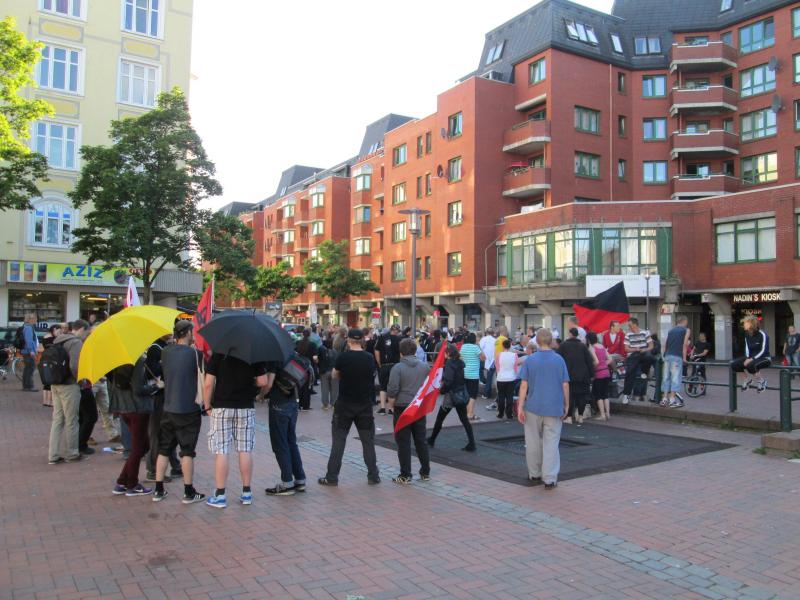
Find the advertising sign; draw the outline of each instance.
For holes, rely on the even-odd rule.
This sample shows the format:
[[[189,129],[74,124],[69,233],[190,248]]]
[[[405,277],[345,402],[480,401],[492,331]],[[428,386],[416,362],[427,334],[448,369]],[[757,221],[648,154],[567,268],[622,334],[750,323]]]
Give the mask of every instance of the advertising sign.
[[[643,298],[647,296],[648,287],[648,283],[646,279],[643,275],[590,275],[586,277],[586,296],[590,298],[610,288],[621,281],[624,283],[626,295],[630,298]],[[660,297],[660,275],[651,275],[649,279],[649,294],[651,298],[656,297]]]
[[[44,263],[17,261],[9,261],[7,275],[7,282],[14,283],[49,284],[75,285],[105,287],[127,287],[128,277],[132,274],[137,287],[143,287],[143,283],[134,269],[87,264]]]

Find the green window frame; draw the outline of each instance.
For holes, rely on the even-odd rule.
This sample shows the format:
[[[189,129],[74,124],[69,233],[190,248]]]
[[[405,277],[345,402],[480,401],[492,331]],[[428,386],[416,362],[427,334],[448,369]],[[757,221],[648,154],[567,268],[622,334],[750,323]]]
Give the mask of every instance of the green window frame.
[[[421,199],[423,196],[423,180],[422,176],[417,176],[416,181],[416,195],[417,199]]]
[[[665,184],[668,180],[668,161],[643,161],[643,183],[647,185],[660,184]]]
[[[800,54],[795,54],[793,57],[794,81],[794,83],[800,83]]]
[[[777,181],[778,177],[778,159],[777,152],[772,152],[743,158],[742,157],[740,165],[741,178],[744,183],[749,184],[759,184],[769,182]]]
[[[792,37],[796,38],[800,37],[800,8],[796,8],[792,10]]]
[[[417,158],[421,158],[423,156],[424,152],[424,140],[423,136],[418,136],[417,139]]]
[[[424,216],[424,237],[430,237],[432,228],[431,225],[431,215],[429,214]]]
[[[596,134],[599,134],[600,112],[596,110],[579,106],[575,106],[574,113],[574,125],[576,130],[578,131]]]
[[[667,89],[667,78],[663,75],[650,75],[642,77],[642,93],[644,98],[657,98],[666,97]]]
[[[794,100],[794,130],[800,130],[800,100]]]
[[[394,185],[392,188],[392,204],[395,205],[403,203],[407,201],[406,192],[406,185],[404,181],[402,183]]]
[[[463,116],[462,112],[458,112],[448,117],[448,137],[453,138],[461,136],[463,132]]]
[[[448,276],[452,276],[461,275],[462,271],[462,254],[459,250],[458,252],[454,252],[448,253],[447,258],[447,264]]]
[[[407,162],[407,144],[403,144],[398,146],[393,149],[393,166],[399,166]]]
[[[555,280],[571,281],[588,274],[589,268],[591,245],[591,232],[588,228],[571,230],[558,231],[553,234],[553,254],[554,274]]]
[[[392,224],[392,243],[396,243],[404,241],[407,239],[407,221],[401,221]]]
[[[800,178],[800,147],[796,147],[795,150],[795,174],[796,178]]]
[[[516,238],[509,241],[511,245],[511,271],[510,284],[515,285],[524,284],[547,280],[548,252],[547,233]]]
[[[658,273],[658,253],[657,230],[653,228],[611,228],[601,230],[601,261],[602,275],[634,275],[649,272],[654,274]]]
[[[508,272],[507,253],[507,245],[504,241],[504,243],[498,243],[496,247],[497,249],[497,274],[498,280],[502,277],[507,277]]]
[[[546,79],[546,58],[542,58],[529,64],[529,84],[532,85],[540,82]]]
[[[667,118],[645,118],[643,121],[643,139],[648,141],[657,140],[667,140]]]
[[[731,264],[773,261],[776,257],[776,230],[774,217],[765,218],[717,224],[715,228],[715,257],[717,264]]]
[[[416,271],[415,276],[416,274],[416,279],[419,280],[422,278],[422,257],[417,257],[415,260]]]
[[[315,208],[324,207],[324,192],[317,192],[312,194],[311,195],[311,207]]]
[[[624,159],[619,159],[618,162],[617,176],[620,181],[625,181],[626,177],[627,165],[627,161]]]
[[[454,226],[459,225],[463,223],[462,201],[458,200],[453,202],[448,203],[448,226]]]
[[[425,135],[425,153],[429,155],[432,151],[432,134],[429,130]]]
[[[619,93],[624,94],[626,93],[626,87],[627,79],[626,74],[622,72],[618,72],[617,77],[617,88]]]
[[[777,116],[775,112],[770,109],[763,109],[742,115],[740,119],[740,140],[744,142],[771,136],[777,134]]]
[[[600,156],[582,152],[575,152],[574,174],[579,177],[599,179],[600,175]]]
[[[448,161],[448,182],[450,183],[459,182],[462,178],[462,157],[456,157]]]
[[[404,281],[406,278],[406,260],[400,260],[398,261],[393,261],[391,264],[391,273],[392,281]]]
[[[740,96],[747,97],[768,92],[774,90],[776,86],[776,71],[769,69],[767,64],[763,64],[741,71],[740,76]]]
[[[775,45],[774,18],[769,18],[746,26],[739,29],[739,48],[741,54],[751,53]]]
[[[626,137],[627,133],[627,121],[626,116],[622,115],[618,115],[618,137]]]
[[[356,191],[360,191],[367,190],[371,189],[371,174],[362,174],[355,177],[355,187]]]

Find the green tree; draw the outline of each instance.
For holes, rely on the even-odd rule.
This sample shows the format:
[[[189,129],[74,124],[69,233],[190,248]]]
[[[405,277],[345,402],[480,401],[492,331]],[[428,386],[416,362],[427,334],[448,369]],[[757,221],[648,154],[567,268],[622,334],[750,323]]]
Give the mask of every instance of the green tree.
[[[204,269],[215,277],[215,286],[233,296],[239,296],[252,282],[256,269],[251,260],[255,244],[250,228],[238,218],[218,212],[205,212],[202,224],[195,232],[194,237],[197,252]]]
[[[260,301],[264,299],[287,301],[302,293],[307,285],[306,280],[302,277],[292,276],[289,272],[289,265],[285,262],[281,262],[276,265],[267,267],[261,266],[257,267],[253,279],[246,288],[245,297],[252,301]]]
[[[205,212],[198,208],[198,203],[207,197],[221,194],[222,188],[214,177],[215,166],[207,157],[200,138],[192,127],[186,98],[179,88],[159,96],[157,107],[140,117],[112,121],[109,135],[111,146],[86,146],[81,149],[83,168],[75,188],[69,195],[77,209],[90,202],[94,208],[85,216],[86,226],[74,230],[73,251],[86,254],[90,261],[130,267],[139,270],[145,289],[145,302],[150,303],[152,283],[169,263],[184,268],[189,267],[192,235],[201,229],[206,219]]]
[[[341,304],[348,296],[359,296],[372,291],[377,292],[381,289],[369,279],[364,277],[362,273],[349,267],[349,240],[343,240],[337,243],[331,240],[327,240],[318,246],[319,254],[317,259],[307,261],[304,265],[305,277],[309,282],[317,284],[317,290],[323,296],[329,298],[335,305],[338,318]]]
[[[21,89],[34,83],[32,76],[34,66],[41,57],[40,50],[43,44],[28,41],[23,34],[16,30],[16,22],[11,16],[0,21],[0,211],[10,209],[25,210],[30,208],[30,198],[40,196],[36,180],[47,180],[47,160],[40,154],[31,152],[22,140],[28,139],[31,121],[54,114],[49,102],[39,99],[26,99],[19,95]]]

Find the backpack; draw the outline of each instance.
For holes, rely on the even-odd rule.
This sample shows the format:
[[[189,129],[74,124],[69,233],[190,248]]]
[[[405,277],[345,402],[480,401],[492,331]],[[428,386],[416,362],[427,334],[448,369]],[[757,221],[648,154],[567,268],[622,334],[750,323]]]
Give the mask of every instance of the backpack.
[[[41,380],[43,385],[59,385],[67,383],[72,377],[69,361],[69,356],[63,342],[61,343],[53,343],[43,352],[39,363]]]
[[[295,389],[299,391],[307,387],[313,373],[313,368],[309,360],[298,353],[294,352],[275,377],[275,384],[281,392],[287,395],[293,394]]]
[[[25,347],[24,325],[17,328],[14,338],[13,342],[13,346],[18,350],[22,351]]]

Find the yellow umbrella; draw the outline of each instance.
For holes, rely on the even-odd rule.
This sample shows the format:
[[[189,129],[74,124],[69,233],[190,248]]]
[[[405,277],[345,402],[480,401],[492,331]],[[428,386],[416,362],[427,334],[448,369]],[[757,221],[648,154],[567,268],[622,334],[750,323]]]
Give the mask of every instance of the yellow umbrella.
[[[172,333],[175,319],[180,315],[179,311],[160,306],[147,305],[129,307],[114,315],[94,329],[84,343],[80,355],[78,379],[86,379],[94,383],[117,367],[126,364],[134,364],[146,349],[160,337]]]

